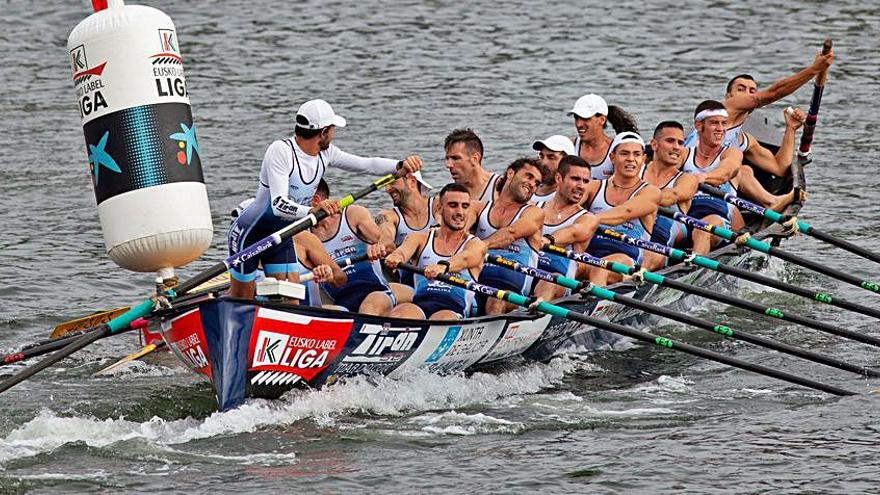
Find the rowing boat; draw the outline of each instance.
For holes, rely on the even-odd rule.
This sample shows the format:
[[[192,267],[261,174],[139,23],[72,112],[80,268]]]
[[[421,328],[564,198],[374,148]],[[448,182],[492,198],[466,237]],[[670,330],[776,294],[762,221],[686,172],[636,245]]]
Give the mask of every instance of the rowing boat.
[[[342,311],[290,305],[282,302],[236,299],[223,295],[220,287],[177,300],[173,306],[150,317],[150,328],[161,333],[169,348],[184,365],[212,382],[220,410],[234,408],[248,398],[277,398],[294,388],[319,388],[356,375],[402,376],[416,368],[439,374],[466,372],[476,367],[517,357],[541,361],[571,350],[584,351],[612,348],[622,337],[580,323],[552,316],[520,311],[500,316],[488,316],[451,321],[431,321],[378,317]],[[656,324],[659,318],[606,300],[575,294],[553,302],[567,309],[642,329]],[[617,293],[662,306],[685,310],[690,303],[687,294],[661,286],[636,284],[628,280],[609,287]],[[720,283],[722,275],[686,264],[677,264],[660,271],[665,277],[705,287]],[[737,267],[757,268],[764,258],[729,244],[710,253],[711,258]],[[785,237],[778,224],[764,225],[754,218],[750,224],[754,238],[777,244]],[[805,189],[804,175],[796,170],[780,187]],[[787,214],[796,214],[801,205],[797,202],[790,205]]]

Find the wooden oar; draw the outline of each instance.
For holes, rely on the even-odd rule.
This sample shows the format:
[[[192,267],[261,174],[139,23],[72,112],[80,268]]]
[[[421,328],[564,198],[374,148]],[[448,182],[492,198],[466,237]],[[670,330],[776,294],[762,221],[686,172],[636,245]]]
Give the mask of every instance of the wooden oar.
[[[646,282],[667,287],[704,298],[713,300],[772,318],[788,321],[863,343],[880,347],[880,339],[874,337],[831,325],[814,319],[789,313],[780,309],[745,300],[731,295],[678,281],[653,272],[645,271],[617,262],[610,261],[595,257],[585,253],[577,253],[553,245],[545,246],[545,251],[589,265],[615,272],[624,275],[641,275]]]
[[[52,339],[64,336],[71,333],[82,332],[102,324],[106,323],[115,318],[123,314],[132,308],[126,306],[117,308],[111,310],[100,312],[80,318],[62,323],[56,326],[50,336]]]
[[[675,350],[774,378],[835,395],[842,396],[855,395],[855,392],[829,385],[757,364],[751,363],[710,351],[699,347],[658,336],[576,312],[563,307],[488,286],[447,274],[440,274],[437,279],[445,283],[512,303],[519,306],[527,307],[541,313],[580,323],[667,349]],[[423,270],[412,265],[401,263],[398,267],[423,274]]]
[[[749,248],[809,269],[833,278],[875,293],[880,293],[880,284],[870,280],[861,278],[855,275],[831,268],[823,264],[794,254],[753,238],[749,238],[742,244]],[[676,211],[672,214],[674,219],[695,229],[702,230],[722,238],[735,241],[738,235],[732,231],[723,227],[710,225],[698,219],[688,216]]]
[[[93,376],[100,376],[108,374],[120,367],[126,363],[145,356],[157,350],[164,348],[166,344],[164,340],[156,343],[145,345],[140,351],[128,355],[114,363],[94,373]]]
[[[163,295],[170,299],[186,294],[200,285],[248,259],[252,258],[281,243],[292,236],[313,226],[328,216],[325,210],[319,211],[293,223],[262,239],[245,249],[217,263],[178,285],[174,290],[168,290]],[[97,329],[89,332],[76,339],[68,345],[37,364],[31,366],[0,383],[0,393],[1,393],[72,354],[98,340],[117,333],[129,327],[132,321],[149,315],[153,310],[156,296],[152,296],[123,314],[102,325]],[[359,199],[387,185],[406,173],[403,169],[394,174],[389,174],[362,189],[339,200],[339,208],[345,208]]]
[[[812,351],[769,339],[740,330],[734,330],[728,323],[717,323],[632,298],[601,287],[512,261],[496,255],[490,255],[487,260],[496,265],[582,293],[588,293],[601,299],[611,301],[649,313],[657,315],[726,337],[747,342],[814,362],[868,377],[879,377],[880,372],[867,368],[850,364]]]
[[[782,224],[789,219],[777,212],[728,193],[706,184],[700,184],[700,190],[710,195],[724,200],[742,210],[750,211],[771,221]],[[880,255],[862,247],[817,229],[807,222],[797,219],[798,231],[872,261],[880,263]],[[875,292],[880,291],[879,287]]]

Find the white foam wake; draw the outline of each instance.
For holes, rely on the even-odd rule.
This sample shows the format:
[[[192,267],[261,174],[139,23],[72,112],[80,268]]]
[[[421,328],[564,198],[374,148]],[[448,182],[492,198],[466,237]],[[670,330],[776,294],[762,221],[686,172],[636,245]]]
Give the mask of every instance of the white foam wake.
[[[52,451],[66,444],[80,442],[95,447],[103,447],[127,440],[141,439],[160,448],[223,435],[233,435],[255,431],[264,427],[290,424],[309,417],[321,424],[332,424],[337,416],[353,413],[365,413],[394,416],[420,411],[463,408],[490,403],[501,398],[522,394],[532,394],[553,386],[568,372],[583,364],[567,359],[557,359],[548,364],[533,363],[501,374],[476,373],[469,377],[455,375],[442,377],[426,372],[417,371],[401,380],[359,378],[319,391],[295,394],[278,401],[253,400],[234,410],[215,413],[203,419],[189,418],[169,421],[156,417],[142,423],[130,421],[123,418],[63,417],[50,410],[43,410],[34,418],[13,431],[0,441],[0,467],[11,460]],[[473,434],[481,430],[475,426]],[[516,425],[505,425],[517,430]]]

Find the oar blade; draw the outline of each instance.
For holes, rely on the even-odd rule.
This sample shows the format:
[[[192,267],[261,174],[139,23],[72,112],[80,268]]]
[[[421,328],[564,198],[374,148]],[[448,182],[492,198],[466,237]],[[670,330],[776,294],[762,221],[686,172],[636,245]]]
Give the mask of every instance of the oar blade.
[[[50,338],[56,338],[64,336],[70,333],[79,332],[107,323],[111,320],[123,314],[131,308],[127,306],[113,309],[97,313],[77,319],[62,323],[56,326],[51,333]]]

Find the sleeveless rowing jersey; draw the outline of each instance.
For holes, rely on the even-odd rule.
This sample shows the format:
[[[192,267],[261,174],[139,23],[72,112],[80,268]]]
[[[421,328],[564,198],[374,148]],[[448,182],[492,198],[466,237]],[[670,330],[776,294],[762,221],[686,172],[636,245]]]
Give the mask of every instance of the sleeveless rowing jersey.
[[[538,268],[546,271],[557,272],[572,279],[575,275],[577,266],[573,260],[550,253],[539,252]],[[581,207],[576,211],[560,222],[555,224],[547,223],[546,216],[543,228],[543,234],[547,234],[552,235],[559,230],[573,225],[580,218],[589,212]],[[543,209],[546,203],[542,202],[535,205]],[[561,247],[570,248],[570,244]]]
[[[501,178],[501,175],[496,173],[492,173],[486,185],[478,199],[480,201],[485,204],[494,200],[494,193],[497,185],[497,181]]]
[[[427,230],[436,223],[434,217],[433,203],[432,198],[429,198],[428,203],[428,218],[424,226],[414,228],[408,224],[401,210],[397,207],[393,207],[393,210],[398,217],[398,223],[395,235],[395,244],[399,246],[406,237],[414,233],[421,232]]]
[[[625,254],[638,263],[642,260],[642,250],[634,246],[597,236],[593,236],[586,251],[594,256],[602,258],[611,254],[620,253]],[[650,240],[650,233],[639,218],[624,222],[620,225],[612,226],[600,225],[600,228],[606,228],[626,235],[630,237],[645,240]],[[616,207],[608,202],[606,196],[607,187],[611,179],[603,179],[596,194],[588,208],[591,213],[598,214]],[[627,201],[635,196],[639,191],[648,186],[644,181],[627,197]]]
[[[545,203],[549,201],[555,197],[556,192],[555,190],[547,194],[542,195],[537,193],[533,194],[531,201],[535,203]]]
[[[412,302],[424,310],[426,319],[438,310],[446,309],[457,313],[462,317],[468,317],[473,313],[474,292],[456,286],[452,286],[436,280],[430,280],[419,274],[414,274],[415,289]],[[446,260],[462,251],[466,245],[474,236],[469,234],[450,256],[439,255],[433,246],[437,229],[432,228],[429,233],[425,245],[418,258],[417,266],[421,268]],[[464,270],[454,274],[465,280],[474,281],[477,277],[469,270]]]
[[[614,171],[610,156],[611,149],[610,144],[603,160],[597,164],[590,163],[591,173],[591,178],[598,180],[606,179],[612,176]],[[581,140],[579,136],[575,138],[574,147],[578,156],[580,156],[580,152]]]
[[[480,283],[503,289],[514,291],[521,294],[526,294],[531,288],[532,277],[492,264],[487,264],[480,273]],[[538,253],[528,242],[528,238],[521,238],[516,240],[507,247],[488,250],[489,255],[497,255],[522,264],[533,267],[537,266]],[[477,237],[483,240],[493,235],[500,227],[493,226],[489,220],[489,214],[495,203],[490,201],[482,210],[477,221],[475,231]],[[521,206],[508,225],[512,224],[518,220],[530,204],[526,204]]]
[[[704,218],[711,215],[718,215],[728,223],[728,227],[732,216],[731,206],[727,204],[725,200],[713,197],[698,190],[692,200],[688,215],[700,219]],[[688,155],[682,167],[682,171],[688,173],[708,173],[720,166],[721,162],[721,156],[728,147],[727,145],[723,145],[720,151],[709,164],[703,167],[697,166],[695,162],[697,143],[692,146],[688,147]],[[727,193],[736,195],[737,191],[729,180],[716,187]]]
[[[681,232],[683,237],[687,237],[687,229],[685,225],[666,216],[658,214],[655,221],[651,234],[651,240],[671,247],[672,247]],[[670,189],[674,188],[680,178],[685,172],[678,170],[674,176],[663,185],[659,189]],[[676,211],[684,213],[677,202],[669,207]],[[639,175],[643,180],[647,169],[647,165],[643,165]]]
[[[323,284],[323,287],[336,304],[346,307],[350,311],[358,311],[360,304],[370,292],[388,290],[388,285],[385,279],[378,261],[372,262],[366,260],[344,268],[347,278],[347,283],[337,289],[329,284]],[[338,229],[334,236],[323,242],[324,247],[331,258],[340,264],[345,258],[366,255],[368,244],[357,236],[347,220],[347,210],[343,210]]]

